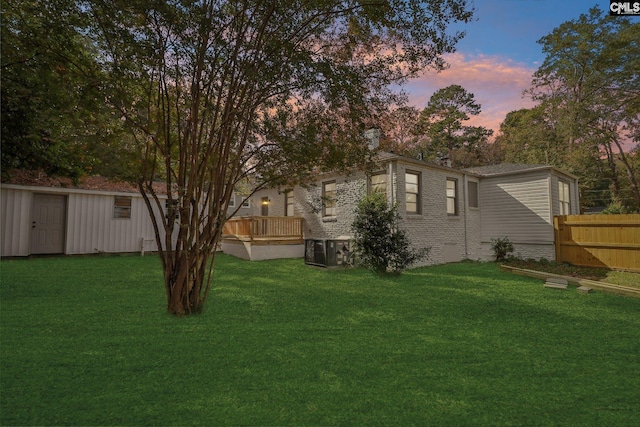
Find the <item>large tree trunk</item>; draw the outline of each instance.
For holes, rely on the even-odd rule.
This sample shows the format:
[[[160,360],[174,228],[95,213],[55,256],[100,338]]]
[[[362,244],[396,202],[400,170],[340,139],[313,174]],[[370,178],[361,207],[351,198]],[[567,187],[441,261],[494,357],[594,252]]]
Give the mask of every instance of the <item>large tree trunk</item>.
[[[197,255],[196,259],[189,259],[189,253],[183,252],[175,258],[175,263],[170,270],[165,270],[165,278],[167,295],[167,309],[170,314],[179,315],[184,315],[201,312],[206,299],[211,278],[209,271],[210,265],[206,262],[212,263],[215,256],[215,251],[207,257],[205,254]]]
[[[217,244],[219,240],[224,222],[210,218],[220,218],[220,212],[215,209],[209,210],[209,215],[205,215],[197,203],[193,204],[193,209],[184,209],[178,216],[175,201],[170,194],[165,212],[164,208],[165,202],[157,196],[150,182],[140,182],[139,188],[150,214],[163,270],[168,313],[181,316],[201,312],[206,301],[211,284]],[[219,209],[226,209],[228,198],[225,204],[215,206]],[[180,229],[174,234],[176,225]],[[203,220],[196,223],[196,219]]]
[[[607,163],[610,173],[610,178],[612,182],[611,190],[613,200],[621,200],[621,186],[619,180],[617,168],[615,161],[615,156],[612,149],[610,143],[604,143],[603,146],[605,150],[607,157]]]

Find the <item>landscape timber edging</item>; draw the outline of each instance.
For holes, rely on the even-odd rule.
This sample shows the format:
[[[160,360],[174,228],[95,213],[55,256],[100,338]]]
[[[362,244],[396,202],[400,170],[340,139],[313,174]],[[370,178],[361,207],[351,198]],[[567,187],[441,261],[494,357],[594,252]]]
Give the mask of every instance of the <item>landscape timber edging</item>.
[[[499,267],[503,270],[509,271],[515,274],[531,277],[543,280],[547,280],[549,278],[559,278],[567,280],[567,282],[573,285],[586,287],[602,291],[633,297],[640,298],[640,288],[636,288],[619,285],[611,284],[604,282],[597,281],[569,276],[565,276],[552,273],[526,269],[506,265],[502,265]]]

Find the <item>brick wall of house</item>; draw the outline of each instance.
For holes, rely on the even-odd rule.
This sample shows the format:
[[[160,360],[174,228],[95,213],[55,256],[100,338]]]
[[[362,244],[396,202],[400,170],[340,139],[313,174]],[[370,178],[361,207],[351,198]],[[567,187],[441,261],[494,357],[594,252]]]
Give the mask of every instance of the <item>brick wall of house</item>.
[[[466,208],[466,180],[470,178],[453,169],[425,167],[424,163],[411,163],[393,162],[385,166],[383,170],[387,173],[387,196],[390,201],[397,201],[404,228],[414,247],[418,248],[431,247],[429,258],[418,265],[427,265],[459,261],[466,258],[481,259],[480,213],[479,208]],[[367,191],[367,181],[365,173],[358,173],[348,177],[337,174],[328,174],[320,176],[316,185],[307,188],[297,187],[294,191],[295,215],[305,217],[304,233],[306,238],[335,238],[352,235],[351,226],[354,219],[355,207]],[[421,213],[416,215],[407,215],[405,208],[405,172],[408,170],[420,173],[421,183]],[[260,215],[260,200],[264,197],[270,197],[269,215],[277,216],[284,215],[285,203],[285,196],[276,190],[263,190],[254,196],[252,205],[254,215]],[[322,200],[322,182],[336,181],[336,217],[323,217]],[[448,177],[458,181],[457,199],[458,213],[453,216],[447,214],[446,182]]]
[[[417,168],[415,164],[398,163],[397,172],[399,211],[404,220],[405,228],[415,247],[431,247],[429,259],[422,264],[436,264],[459,261],[466,258],[475,259],[480,258],[480,235],[479,231],[480,217],[479,209],[469,209],[465,200],[466,190],[466,180],[463,174],[453,169]],[[421,210],[419,214],[407,214],[404,203],[405,197],[405,178],[407,170],[420,173],[421,183]],[[447,210],[446,183],[448,178],[457,180],[457,202],[458,210],[457,215],[448,215]]]

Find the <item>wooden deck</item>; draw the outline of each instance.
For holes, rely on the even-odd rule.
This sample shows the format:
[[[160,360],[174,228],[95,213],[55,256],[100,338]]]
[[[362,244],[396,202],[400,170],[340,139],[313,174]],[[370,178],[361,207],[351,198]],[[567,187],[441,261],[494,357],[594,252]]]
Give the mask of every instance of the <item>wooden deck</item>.
[[[246,260],[259,260],[285,258],[300,258],[304,256],[303,222],[302,217],[239,217],[228,220],[224,227],[221,245],[223,252]]]
[[[259,217],[241,217],[229,219],[225,224],[223,230],[223,239],[247,242],[253,242],[256,244],[299,244],[303,243],[303,217]]]

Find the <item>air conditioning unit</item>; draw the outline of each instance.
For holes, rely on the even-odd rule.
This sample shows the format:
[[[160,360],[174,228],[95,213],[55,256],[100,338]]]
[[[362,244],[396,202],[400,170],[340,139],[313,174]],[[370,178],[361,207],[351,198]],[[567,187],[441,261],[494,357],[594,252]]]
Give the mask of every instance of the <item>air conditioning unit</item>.
[[[326,267],[346,266],[351,264],[352,259],[351,244],[350,239],[305,239],[305,264]]]

